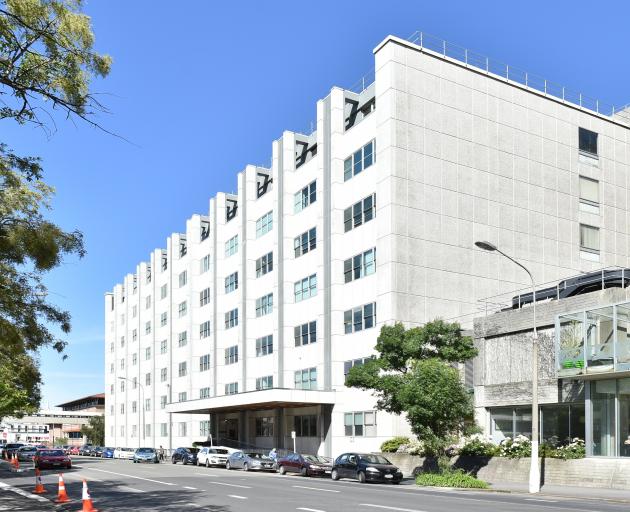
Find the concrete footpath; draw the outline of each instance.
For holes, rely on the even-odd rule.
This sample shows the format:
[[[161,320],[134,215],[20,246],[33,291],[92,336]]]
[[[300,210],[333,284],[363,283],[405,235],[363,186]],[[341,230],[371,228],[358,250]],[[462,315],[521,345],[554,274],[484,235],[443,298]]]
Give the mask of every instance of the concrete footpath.
[[[625,502],[630,503],[630,490],[622,490],[586,487],[551,485],[544,485],[538,495],[544,497],[558,497],[589,500],[604,500],[616,502]],[[502,483],[491,483],[491,491],[528,494],[528,484],[515,483],[511,482],[506,482]]]

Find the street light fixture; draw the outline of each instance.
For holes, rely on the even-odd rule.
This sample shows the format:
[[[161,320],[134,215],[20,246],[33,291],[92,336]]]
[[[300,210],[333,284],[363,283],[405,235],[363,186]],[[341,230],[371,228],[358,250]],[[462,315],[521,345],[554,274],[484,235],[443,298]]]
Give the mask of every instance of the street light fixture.
[[[538,339],[536,317],[536,292],[534,279],[532,273],[522,264],[502,251],[495,245],[486,241],[478,241],[474,244],[479,248],[491,252],[497,252],[523,269],[528,275],[531,281],[532,292],[533,326],[532,357],[532,428],[531,455],[529,479],[529,493],[537,493],[540,491],[540,472],[538,462],[539,443],[538,406]]]
[[[142,398],[141,399],[140,407],[142,415],[142,436],[143,444],[145,444],[145,434],[146,430],[145,423],[145,403],[144,387],[140,382],[136,382],[140,389]],[[125,381],[133,382],[131,379],[124,377],[119,376],[118,379]]]

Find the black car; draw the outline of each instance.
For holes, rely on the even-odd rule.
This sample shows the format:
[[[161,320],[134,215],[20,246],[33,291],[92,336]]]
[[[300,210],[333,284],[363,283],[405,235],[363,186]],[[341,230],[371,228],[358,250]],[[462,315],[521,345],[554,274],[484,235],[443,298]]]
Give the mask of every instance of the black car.
[[[90,454],[90,452],[93,447],[91,444],[85,444],[87,445],[83,445],[79,448],[79,452],[78,454],[82,456],[89,456]]]
[[[197,454],[199,450],[198,448],[191,448],[181,447],[174,450],[171,459],[172,463],[175,464],[178,462],[181,462],[185,465],[189,463],[192,464],[196,464],[197,460]]]
[[[382,455],[374,454],[348,453],[344,453],[337,458],[333,464],[331,476],[332,480],[338,480],[341,478],[348,478],[357,479],[360,483],[371,482],[391,482],[398,485],[402,479],[402,472]]]
[[[95,446],[91,448],[89,455],[95,457],[102,457],[103,449],[104,448],[99,446]]]
[[[11,458],[16,451],[20,448],[25,445],[22,443],[9,443],[1,446],[2,450],[2,456],[5,458]]]

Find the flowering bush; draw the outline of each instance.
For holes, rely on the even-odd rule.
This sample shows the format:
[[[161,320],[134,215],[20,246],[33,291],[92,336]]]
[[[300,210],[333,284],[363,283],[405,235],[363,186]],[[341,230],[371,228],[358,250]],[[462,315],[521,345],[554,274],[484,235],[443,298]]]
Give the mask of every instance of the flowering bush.
[[[476,456],[491,457],[497,454],[499,447],[491,442],[487,441],[481,434],[476,434],[468,438],[463,439],[460,447],[458,451],[459,455],[468,456]]]
[[[514,439],[507,437],[499,444],[497,455],[510,458],[518,458],[531,456],[531,443],[530,439],[522,435],[518,435]]]
[[[584,440],[579,438],[573,438],[569,444],[555,448],[555,458],[568,459],[576,459],[585,457],[585,445]]]

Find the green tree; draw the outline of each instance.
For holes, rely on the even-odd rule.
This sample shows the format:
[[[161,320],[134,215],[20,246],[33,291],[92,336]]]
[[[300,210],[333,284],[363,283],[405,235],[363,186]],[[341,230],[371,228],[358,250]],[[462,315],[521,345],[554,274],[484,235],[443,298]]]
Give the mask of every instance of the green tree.
[[[31,412],[39,408],[41,379],[37,356],[42,347],[51,347],[62,354],[67,343],[52,331],[70,332],[70,314],[48,302],[43,279],[45,274],[59,265],[66,256],[84,254],[83,239],[80,231],[67,232],[45,218],[54,190],[43,181],[41,163],[38,158],[17,156],[0,140],[0,417]],[[94,77],[107,76],[112,59],[93,50],[94,38],[88,17],[80,11],[82,0],[0,0],[0,119],[11,119],[21,124],[32,122],[49,130],[55,119],[47,109],[60,111],[66,116],[76,116],[94,125],[93,113],[102,108],[89,91],[89,86]]]
[[[449,436],[462,431],[473,416],[472,398],[461,381],[460,374],[452,363],[463,363],[477,354],[471,337],[463,336],[459,324],[436,320],[421,327],[407,329],[400,323],[390,326],[383,326],[376,345],[379,357],[351,369],[346,380],[346,386],[373,391],[377,399],[377,409],[398,414],[406,413],[411,429],[420,439],[433,446],[437,446]]]
[[[94,416],[89,419],[88,424],[81,427],[81,433],[87,437],[87,441],[97,446],[103,446],[105,437],[105,423],[104,416],[100,415],[98,416]]]

